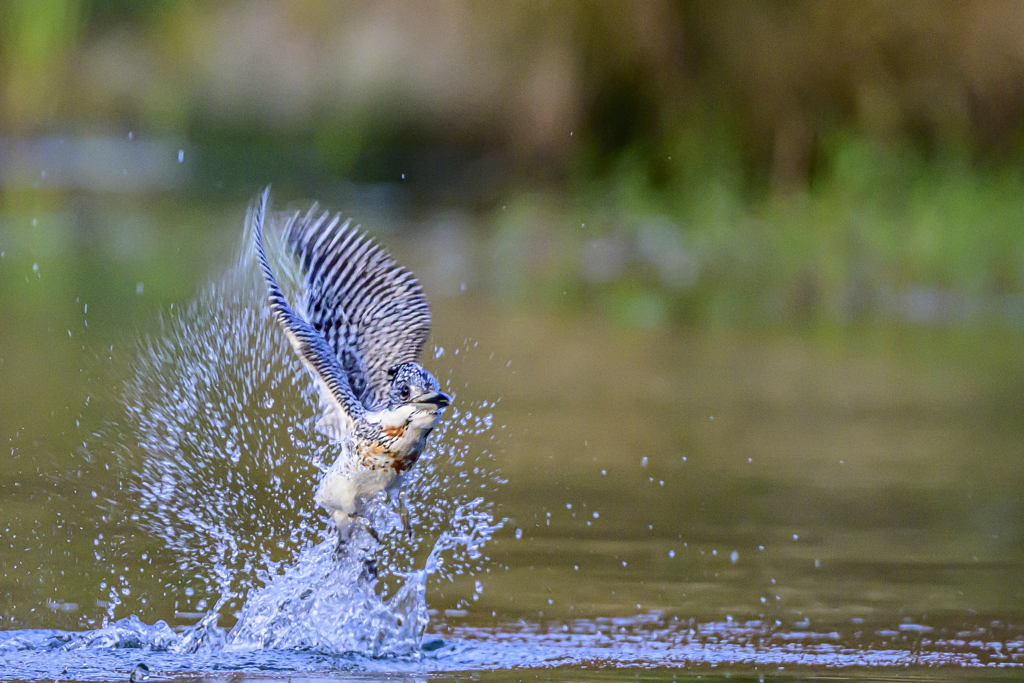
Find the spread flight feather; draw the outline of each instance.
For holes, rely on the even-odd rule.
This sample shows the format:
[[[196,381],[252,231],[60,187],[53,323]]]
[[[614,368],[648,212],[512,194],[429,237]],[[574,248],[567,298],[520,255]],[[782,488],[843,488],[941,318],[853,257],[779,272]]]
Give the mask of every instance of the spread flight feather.
[[[286,223],[287,241],[301,268],[306,286],[306,306],[310,324],[321,334],[340,360],[355,395],[372,411],[385,403],[390,384],[388,370],[401,363],[418,361],[430,331],[431,319],[427,298],[415,276],[392,259],[388,253],[347,221],[342,222],[339,216],[321,212],[315,204],[305,215],[295,214]]]
[[[269,187],[252,206],[251,215],[258,259],[268,286],[269,305],[296,352],[314,374],[321,389],[321,406],[325,412],[318,426],[327,435],[340,439],[339,428],[356,435],[366,411],[379,409],[386,401],[390,383],[387,370],[402,362],[417,362],[429,334],[431,321],[428,300],[413,273],[395,263],[389,254],[358,230],[314,205],[304,216],[297,212],[286,219],[285,232],[290,251],[298,260],[304,280],[307,321],[291,309],[270,268],[263,245],[262,234],[269,207]]]

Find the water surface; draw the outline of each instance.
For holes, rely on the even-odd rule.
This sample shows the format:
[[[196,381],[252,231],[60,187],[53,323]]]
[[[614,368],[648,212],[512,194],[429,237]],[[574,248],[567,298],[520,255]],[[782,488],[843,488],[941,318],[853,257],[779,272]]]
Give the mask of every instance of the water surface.
[[[183,420],[165,388],[169,369],[147,355],[140,337],[166,341],[172,329],[184,353],[216,338],[214,321],[184,313],[216,293],[241,241],[241,208],[201,211],[145,206],[133,211],[101,207],[100,229],[77,250],[65,246],[74,229],[45,213],[33,232],[29,214],[9,214],[0,228],[0,428],[9,456],[0,480],[1,656],[5,678],[35,679],[123,679],[140,660],[161,676],[219,675],[222,670],[277,676],[454,671],[562,666],[583,678],[594,668],[659,669],[658,679],[683,666],[694,675],[777,675],[779,666],[810,676],[835,667],[856,678],[910,666],[922,677],[945,678],[951,668],[1024,664],[1021,629],[1024,600],[1024,427],[1022,334],[1013,328],[967,329],[899,325],[739,329],[722,327],[633,329],[612,322],[598,307],[565,305],[488,280],[488,236],[483,230],[443,232],[474,280],[450,283],[452,269],[408,234],[383,238],[422,278],[432,299],[436,323],[425,363],[456,393],[459,424],[438,439],[437,471],[467,472],[504,527],[482,546],[478,563],[425,580],[426,648],[374,659],[372,651],[225,651],[217,645],[240,616],[246,595],[263,584],[259,569],[284,567],[323,538],[324,526],[310,500],[318,445],[308,430],[315,406],[285,343],[257,325],[240,337],[270,350],[257,369],[237,363],[190,420]],[[187,452],[203,461],[212,442],[226,451],[232,427],[250,444],[205,477],[233,493],[222,500],[223,546],[208,542],[211,517],[189,518],[181,499],[157,516],[147,513],[135,482],[160,480],[146,473],[142,432],[126,418],[125,385],[146,376],[145,405],[206,435]],[[192,653],[176,646],[227,590],[236,594]],[[420,545],[392,551],[410,569],[423,568],[439,532],[423,514]],[[447,485],[435,485],[434,500],[454,499]]]

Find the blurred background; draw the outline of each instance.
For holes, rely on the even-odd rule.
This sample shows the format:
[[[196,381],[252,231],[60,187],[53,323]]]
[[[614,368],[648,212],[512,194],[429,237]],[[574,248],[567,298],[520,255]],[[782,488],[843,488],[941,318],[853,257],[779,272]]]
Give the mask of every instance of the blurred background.
[[[452,349],[475,339],[494,363],[450,365],[468,398],[501,397],[511,435],[497,462],[509,484],[494,495],[527,536],[496,542],[507,590],[484,592],[480,610],[518,616],[589,603],[602,614],[660,608],[713,619],[733,613],[897,619],[939,614],[1019,616],[1024,596],[1024,229],[1024,6],[1016,2],[465,2],[454,0],[394,3],[244,0],[23,0],[0,4],[0,436],[10,442],[11,464],[0,476],[7,533],[32,537],[57,489],[43,473],[68,470],[91,361],[192,296],[236,256],[247,202],[268,182],[282,207],[316,200],[361,222],[421,277],[435,307],[435,343]],[[11,570],[3,610],[18,623],[64,623],[59,609],[28,614],[48,599],[80,604]],[[594,583],[570,583],[582,559]],[[44,558],[50,540],[27,544]],[[602,516],[575,515],[587,503]]]
[[[626,326],[820,320],[847,322],[892,319],[928,324],[1019,323],[1024,315],[1024,237],[1020,231],[1024,100],[1024,11],[1014,2],[937,2],[922,6],[891,2],[587,3],[512,2],[330,3],[45,0],[4,3],[0,17],[0,109],[3,125],[0,189],[8,220],[4,233],[12,248],[38,234],[12,217],[78,196],[90,197],[65,217],[79,247],[92,244],[88,205],[114,196],[122,209],[150,201],[237,205],[270,180],[281,196],[318,197],[334,205],[384,207],[404,219],[443,215],[449,231],[471,224],[501,251],[486,286],[510,297],[547,289],[551,305],[595,306]]]

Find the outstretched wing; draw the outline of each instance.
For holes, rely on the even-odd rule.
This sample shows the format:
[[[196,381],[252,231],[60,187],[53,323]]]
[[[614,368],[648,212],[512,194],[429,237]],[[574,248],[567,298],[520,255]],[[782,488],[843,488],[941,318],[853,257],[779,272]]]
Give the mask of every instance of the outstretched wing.
[[[419,282],[411,272],[396,263],[388,253],[348,221],[342,222],[340,216],[322,212],[315,205],[304,215],[295,214],[287,225],[287,241],[299,261],[306,285],[306,311],[308,320],[334,350],[348,374],[355,392],[367,407],[378,407],[385,402],[390,385],[388,370],[399,363],[418,361],[430,330],[431,319],[428,301]],[[359,374],[365,375],[365,389],[359,386]]]
[[[267,260],[262,239],[264,222],[269,202],[269,187],[250,209],[248,220],[252,227],[257,255],[262,272],[267,284],[269,305],[275,317],[281,325],[298,356],[313,372],[321,389],[321,400],[330,419],[345,421],[348,433],[355,433],[358,421],[365,415],[364,406],[352,390],[345,371],[340,365],[333,351],[321,334],[292,310],[277,282]]]

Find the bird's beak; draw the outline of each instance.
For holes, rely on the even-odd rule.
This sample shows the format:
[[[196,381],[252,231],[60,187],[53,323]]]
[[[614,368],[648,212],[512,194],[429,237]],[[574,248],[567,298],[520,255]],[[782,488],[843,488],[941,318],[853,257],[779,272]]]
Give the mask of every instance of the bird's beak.
[[[445,408],[450,404],[451,400],[449,396],[440,392],[427,392],[417,397],[413,403],[420,407],[438,410]]]

